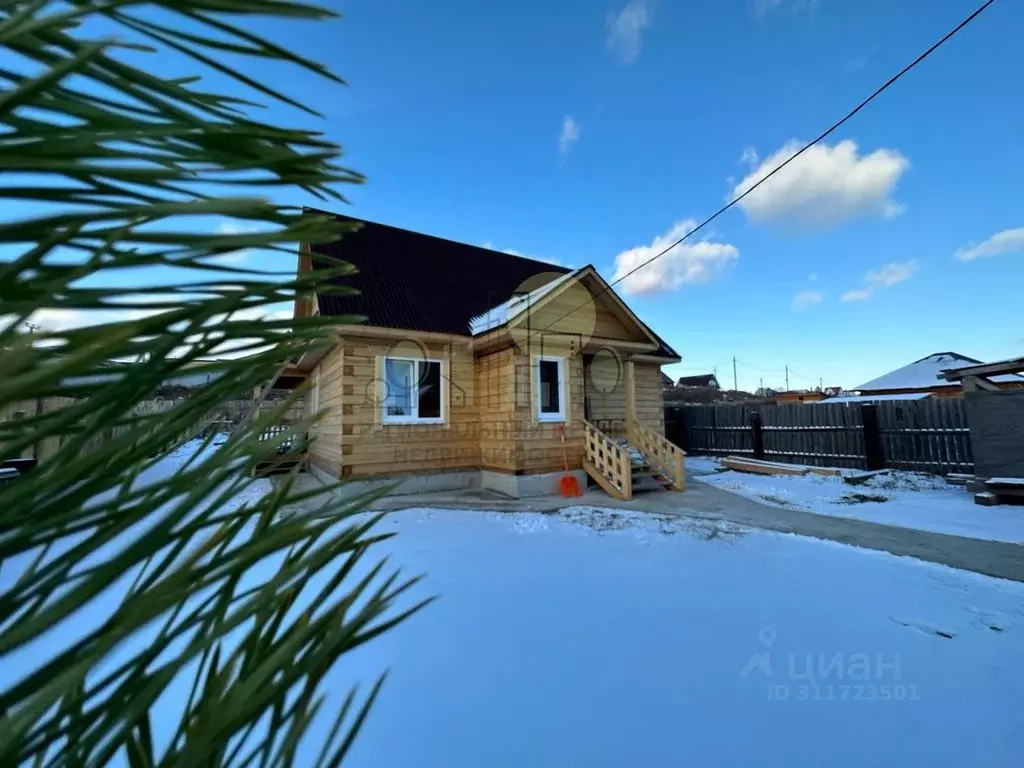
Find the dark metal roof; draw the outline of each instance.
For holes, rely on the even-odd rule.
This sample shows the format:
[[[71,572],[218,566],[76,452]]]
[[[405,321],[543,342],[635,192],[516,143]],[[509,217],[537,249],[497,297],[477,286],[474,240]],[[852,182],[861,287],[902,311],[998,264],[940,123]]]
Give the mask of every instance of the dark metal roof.
[[[368,324],[383,327],[453,334],[469,335],[469,321],[512,297],[531,278],[546,274],[552,278],[571,272],[568,268],[346,216],[336,216],[342,220],[361,223],[361,228],[330,244],[312,246],[313,254],[321,253],[351,264],[359,271],[356,275],[333,279],[332,283],[349,286],[359,291],[358,295],[344,296],[331,293],[317,293],[318,305],[322,315],[366,315]],[[660,356],[679,357],[661,338]]]
[[[692,376],[682,377],[678,379],[677,386],[684,387],[704,387],[717,386],[718,382],[714,374],[706,374]]]

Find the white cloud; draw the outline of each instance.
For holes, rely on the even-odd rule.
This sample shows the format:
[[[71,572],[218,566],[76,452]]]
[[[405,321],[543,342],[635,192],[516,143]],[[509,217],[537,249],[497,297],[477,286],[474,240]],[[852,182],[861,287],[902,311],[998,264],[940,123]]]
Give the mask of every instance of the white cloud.
[[[917,268],[917,262],[913,260],[905,262],[892,262],[879,269],[870,271],[864,277],[865,287],[848,291],[841,296],[841,300],[845,302],[865,300],[872,297],[877,289],[894,286],[905,281],[911,277]]]
[[[643,30],[649,26],[654,8],[654,0],[630,0],[618,14],[609,12],[606,21],[607,31],[606,46],[622,63],[629,63],[635,60],[640,53]]]
[[[978,244],[972,244],[957,251],[954,257],[962,261],[971,261],[980,258],[1016,253],[1024,251],[1024,228],[1004,230]]]
[[[796,294],[792,302],[793,309],[800,311],[822,302],[824,298],[823,292],[814,290],[805,290]]]
[[[621,284],[626,294],[640,294],[674,290],[686,284],[696,284],[709,281],[739,258],[739,250],[733,245],[702,240],[682,243],[651,263],[625,278]],[[615,259],[616,270],[613,281],[617,281],[642,264],[660,253],[696,227],[697,222],[693,220],[684,220],[675,223],[669,231],[656,237],[649,245],[636,247],[618,254]]]
[[[866,276],[865,279],[868,284],[878,287],[889,287],[905,281],[910,278],[915,271],[917,264],[914,260],[906,262],[893,262],[888,264],[877,270],[870,271]]]
[[[896,150],[882,149],[859,156],[856,142],[845,140],[833,146],[822,144],[814,146],[743,199],[739,205],[752,221],[786,220],[818,226],[832,226],[844,220],[864,216],[891,218],[903,212],[904,208],[891,197],[900,178],[910,165],[909,160]],[[798,152],[804,143],[794,139],[790,141],[764,161],[734,187],[731,198],[743,194]]]
[[[571,116],[567,115],[563,118],[561,130],[558,141],[558,151],[563,156],[567,154],[572,146],[580,137],[580,124]]]
[[[755,167],[759,161],[759,157],[755,148],[751,146],[744,147],[744,149],[739,160],[742,163]]]
[[[233,221],[222,221],[216,229],[216,234],[221,235],[236,235],[261,231],[260,227],[250,224],[243,224]],[[236,264],[245,261],[252,253],[252,249],[240,249],[214,257],[218,262],[226,264]]]
[[[855,289],[842,294],[841,301],[845,302],[865,300],[874,295],[874,287],[868,287],[870,288]]]

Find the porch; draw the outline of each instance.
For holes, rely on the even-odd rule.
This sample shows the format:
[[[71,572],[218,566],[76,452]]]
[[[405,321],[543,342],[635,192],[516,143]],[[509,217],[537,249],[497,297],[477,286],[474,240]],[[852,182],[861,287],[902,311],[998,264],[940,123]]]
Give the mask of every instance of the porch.
[[[681,492],[686,488],[683,450],[666,439],[663,434],[663,404],[659,387],[655,400],[662,427],[661,433],[637,416],[644,406],[644,390],[638,386],[635,359],[624,360],[621,387],[607,387],[611,381],[609,361],[602,362],[600,354],[584,357],[585,417],[583,421],[584,442],[581,466],[590,478],[611,497],[628,502],[638,492],[665,490]],[[618,406],[616,395],[621,397],[624,414],[622,421],[595,418],[615,413]]]

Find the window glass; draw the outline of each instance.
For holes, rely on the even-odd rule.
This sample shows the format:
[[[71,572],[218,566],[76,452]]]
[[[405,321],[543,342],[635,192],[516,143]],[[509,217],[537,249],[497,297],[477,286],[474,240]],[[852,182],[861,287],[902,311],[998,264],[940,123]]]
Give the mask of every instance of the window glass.
[[[418,417],[422,419],[432,418],[436,419],[441,417],[441,367],[439,362],[429,362],[425,361],[419,363]]]
[[[541,359],[539,363],[540,409],[541,414],[560,414],[560,398],[559,363],[555,360],[547,360]]]
[[[387,359],[385,363],[385,382],[386,386],[385,407],[385,415],[390,416],[400,416],[411,417],[413,413],[413,399],[414,363],[410,361]]]

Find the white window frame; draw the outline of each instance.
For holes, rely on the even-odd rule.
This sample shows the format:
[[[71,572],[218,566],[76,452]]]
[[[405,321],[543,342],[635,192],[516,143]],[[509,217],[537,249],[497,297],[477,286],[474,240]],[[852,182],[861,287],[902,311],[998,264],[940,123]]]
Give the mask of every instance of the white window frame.
[[[563,423],[566,421],[567,391],[565,371],[565,358],[560,356],[539,355],[534,358],[535,401],[537,418],[539,422]],[[542,408],[542,394],[540,372],[541,361],[556,362],[558,370],[559,404],[559,411],[555,413],[543,413]]]
[[[320,397],[321,393],[320,386],[320,369],[318,366],[314,372],[312,378],[310,392],[310,416],[316,416],[320,409]]]
[[[381,375],[385,392],[381,406],[382,424],[391,425],[397,424],[406,425],[431,425],[444,424],[446,416],[445,377],[445,369],[443,360],[424,358],[395,356],[389,355],[382,358],[381,369]],[[440,407],[440,416],[424,418],[418,417],[419,401],[418,397],[412,398],[412,406],[413,414],[409,416],[404,415],[398,416],[388,414],[387,393],[387,364],[388,360],[414,363],[414,378],[416,382],[420,382],[419,369],[419,364],[435,363],[439,365]]]

